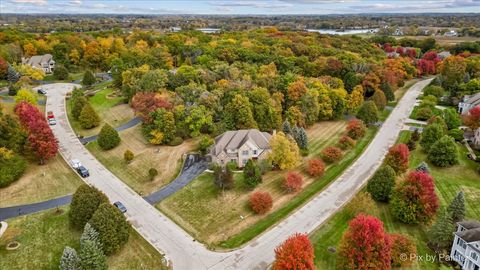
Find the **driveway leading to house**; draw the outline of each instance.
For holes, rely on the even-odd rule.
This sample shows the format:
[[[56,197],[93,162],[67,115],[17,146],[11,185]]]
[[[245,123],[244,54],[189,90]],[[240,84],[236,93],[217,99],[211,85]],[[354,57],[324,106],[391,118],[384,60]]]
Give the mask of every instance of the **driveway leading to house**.
[[[94,158],[76,137],[68,122],[65,109],[65,94],[73,89],[74,84],[50,84],[42,87],[47,91],[47,111],[53,111],[57,118],[58,124],[52,128],[59,142],[61,155],[68,161],[73,158],[79,159],[90,171],[91,176],[83,180],[101,190],[113,201],[120,201],[128,208],[127,218],[135,229],[158,250],[165,254],[172,263],[174,269],[266,269],[272,262],[274,258],[274,248],[295,232],[310,233],[329,218],[356,194],[380,165],[388,148],[395,143],[399,133],[412,110],[416,98],[431,79],[418,82],[412,86],[393,110],[388,118],[383,124],[372,142],[358,159],[334,182],[309,202],[285,219],[269,230],[239,249],[227,252],[216,252],[208,250],[205,246],[197,242],[181,228],[158,211],[151,205],[116,177]]]

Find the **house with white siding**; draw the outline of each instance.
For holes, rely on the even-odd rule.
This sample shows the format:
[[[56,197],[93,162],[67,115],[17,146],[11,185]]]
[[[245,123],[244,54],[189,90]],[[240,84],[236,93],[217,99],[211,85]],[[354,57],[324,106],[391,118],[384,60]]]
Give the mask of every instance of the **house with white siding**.
[[[460,265],[462,270],[480,270],[480,222],[475,220],[471,220],[467,221],[457,222],[458,227],[454,237],[454,241],[452,246],[450,255],[452,259]]]

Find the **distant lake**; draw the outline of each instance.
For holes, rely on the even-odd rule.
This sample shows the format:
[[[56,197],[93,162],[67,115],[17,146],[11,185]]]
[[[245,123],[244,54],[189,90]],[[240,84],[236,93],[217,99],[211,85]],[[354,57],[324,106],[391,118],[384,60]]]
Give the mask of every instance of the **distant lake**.
[[[322,34],[341,35],[363,34],[366,33],[373,33],[377,31],[379,29],[354,29],[344,30],[324,29],[306,29],[306,31],[311,32],[317,32]]]

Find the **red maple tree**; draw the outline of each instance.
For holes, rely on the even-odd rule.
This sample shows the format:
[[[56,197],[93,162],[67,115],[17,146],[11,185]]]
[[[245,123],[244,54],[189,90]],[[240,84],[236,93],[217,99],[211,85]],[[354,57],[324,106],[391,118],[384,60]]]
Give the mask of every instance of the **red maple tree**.
[[[319,159],[312,159],[308,161],[307,173],[312,176],[316,177],[320,177],[323,176],[325,168],[325,164],[324,164],[323,160]]]
[[[264,192],[258,191],[253,193],[250,197],[250,205],[253,211],[258,214],[264,214],[270,210],[272,208],[273,202],[271,195],[267,192]]]
[[[358,139],[364,136],[366,132],[366,128],[363,122],[364,121],[362,121],[358,119],[353,119],[349,121],[347,126],[346,129],[347,135],[353,139]]]
[[[337,147],[331,146],[327,147],[321,152],[321,153],[324,160],[329,163],[333,163],[338,161],[343,158],[343,153],[341,149]]]
[[[463,118],[464,124],[468,126],[472,129],[474,130],[480,127],[480,105],[477,106],[473,108],[468,111],[468,115]]]
[[[382,222],[374,217],[360,214],[350,221],[348,230],[344,234],[340,242],[337,260],[337,269],[373,270],[376,269],[381,270],[390,269],[391,258],[390,254],[391,250],[391,243],[389,235],[384,230]]]
[[[275,249],[275,260],[273,264],[273,269],[278,270],[311,270],[315,269],[314,260],[314,252],[313,247],[307,235],[298,233],[291,236]]]
[[[391,147],[390,148],[387,155],[385,159],[385,164],[386,164],[393,168],[397,174],[404,173],[408,169],[409,159],[409,150],[407,145],[405,144],[398,144]]]
[[[132,99],[131,105],[136,114],[141,118],[144,123],[149,123],[151,120],[149,114],[159,108],[163,108],[168,109],[172,108],[172,104],[168,100],[157,93],[137,93]]]
[[[303,181],[303,176],[296,172],[288,172],[285,176],[284,182],[283,183],[283,187],[286,191],[291,193],[296,192],[298,192],[301,188]]]

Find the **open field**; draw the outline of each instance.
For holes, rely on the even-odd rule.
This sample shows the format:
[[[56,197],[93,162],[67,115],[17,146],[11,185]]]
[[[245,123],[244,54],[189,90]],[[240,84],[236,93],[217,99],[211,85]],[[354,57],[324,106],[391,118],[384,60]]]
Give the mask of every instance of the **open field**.
[[[466,150],[462,145],[456,144],[459,151],[460,162],[458,165],[448,168],[438,168],[430,165],[431,173],[435,180],[437,194],[443,207],[447,205],[460,190],[464,191],[466,199],[467,213],[467,218],[480,219],[480,208],[477,206],[480,195],[480,178],[475,171],[477,164],[471,161],[466,158]],[[336,254],[329,253],[326,248],[337,245],[343,233],[348,228],[348,223],[351,217],[343,210],[335,215],[315,232],[310,237],[315,246],[316,264],[318,269],[335,269],[335,260]],[[386,230],[390,233],[401,233],[409,235],[415,242],[417,246],[418,254],[422,255],[434,253],[426,245],[426,236],[427,226],[419,225],[407,225],[395,220],[389,210],[388,204],[378,203],[380,211],[379,217],[384,223]],[[426,159],[426,155],[418,148],[410,153],[410,168],[415,168]],[[436,264],[420,261],[413,265],[410,269],[440,269]],[[404,142],[408,141],[410,133],[409,131],[403,131],[400,135],[399,142]]]
[[[296,194],[287,194],[281,187],[285,171],[276,171],[268,172],[263,178],[263,182],[257,186],[255,190],[268,191],[272,195],[274,203],[273,208],[266,216],[256,215],[249,209],[248,202],[251,192],[243,185],[242,174],[235,174],[235,187],[231,190],[222,192],[213,184],[213,177],[211,173],[205,173],[184,188],[157,205],[159,209],[188,231],[198,240],[212,247],[227,248],[236,247],[251,239],[284,217],[293,209],[305,203],[308,199],[326,186],[342,172],[363,150],[373,137],[375,130],[371,128],[365,137],[358,143],[356,148],[348,152],[342,161],[337,164],[328,166],[324,176],[319,179],[308,177],[303,171],[303,165],[296,169],[304,175],[303,191]],[[323,147],[335,143],[344,130],[345,121],[318,123],[307,132],[313,134],[317,136],[311,139],[311,145],[316,146],[316,150],[310,152],[310,157],[317,155]],[[222,232],[218,233],[218,228],[222,228]]]
[[[157,189],[173,180],[181,168],[183,155],[196,148],[196,140],[188,140],[178,146],[155,146],[148,143],[142,135],[140,126],[125,130],[119,133],[122,140],[121,144],[112,150],[104,151],[99,147],[97,142],[92,142],[87,145],[87,149],[107,168],[128,185],[141,195],[145,195],[157,190]],[[135,157],[130,164],[126,164],[123,157],[124,152],[128,149],[134,153]],[[148,176],[148,169],[155,168],[160,173],[152,182]]]
[[[58,269],[59,264],[59,260],[65,246],[69,246],[74,248],[78,251],[81,232],[70,228],[67,215],[68,207],[62,207],[60,213],[55,210],[49,210],[35,214],[11,219],[7,221],[9,225],[7,230],[0,240],[0,269],[32,269],[33,265],[37,269]],[[162,255],[160,254],[135,231],[132,228],[129,240],[120,252],[109,257],[108,260],[109,269],[162,269]],[[21,245],[16,251],[7,251],[4,246],[13,240],[18,241]]]

